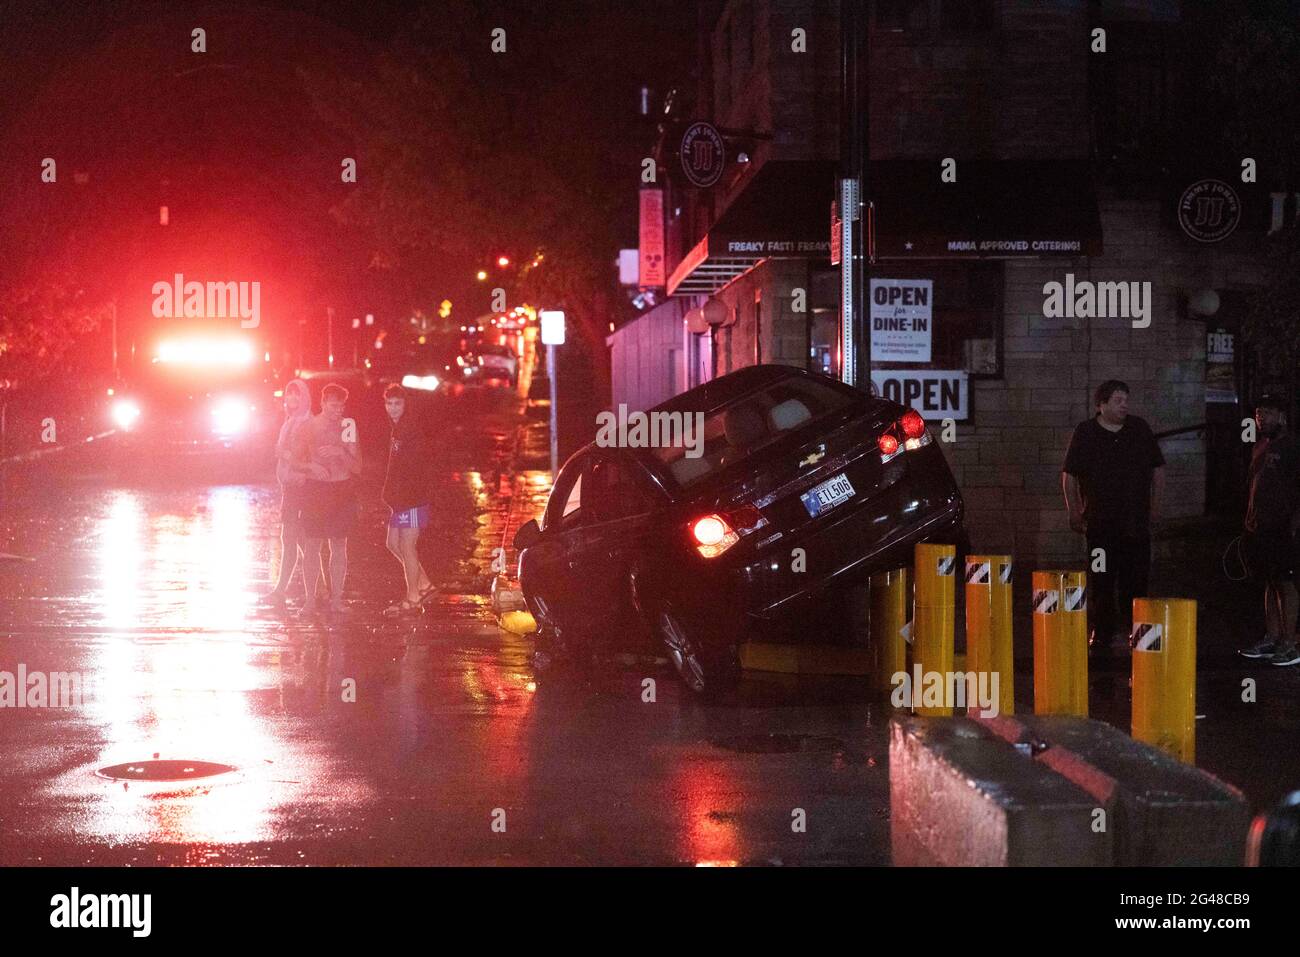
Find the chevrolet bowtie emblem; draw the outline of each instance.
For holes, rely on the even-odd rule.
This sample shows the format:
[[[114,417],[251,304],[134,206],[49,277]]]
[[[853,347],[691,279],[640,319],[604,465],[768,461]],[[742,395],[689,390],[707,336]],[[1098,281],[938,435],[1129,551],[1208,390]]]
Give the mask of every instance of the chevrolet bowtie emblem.
[[[802,467],[813,465],[822,460],[825,456],[825,446],[820,446],[818,450],[810,454],[799,462],[799,466]]]

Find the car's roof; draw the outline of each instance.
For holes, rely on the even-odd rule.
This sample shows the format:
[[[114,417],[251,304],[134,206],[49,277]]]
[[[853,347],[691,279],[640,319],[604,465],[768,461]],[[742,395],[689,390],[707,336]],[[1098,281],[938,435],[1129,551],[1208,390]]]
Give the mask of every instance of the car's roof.
[[[709,412],[755,390],[787,378],[795,377],[814,378],[812,374],[793,366],[763,364],[744,368],[713,379],[669,399],[649,411],[657,411],[698,411]]]
[[[766,385],[794,377],[800,377],[832,382],[845,388],[849,387],[827,377],[810,373],[796,367],[772,364],[752,366],[718,377],[671,398],[653,408],[648,412],[665,411],[711,411]],[[561,470],[575,459],[595,451],[622,456],[632,461],[639,462],[652,476],[663,471],[661,463],[645,449],[602,448],[593,441],[574,451],[561,465]],[[682,494],[665,485],[663,489],[671,495]]]

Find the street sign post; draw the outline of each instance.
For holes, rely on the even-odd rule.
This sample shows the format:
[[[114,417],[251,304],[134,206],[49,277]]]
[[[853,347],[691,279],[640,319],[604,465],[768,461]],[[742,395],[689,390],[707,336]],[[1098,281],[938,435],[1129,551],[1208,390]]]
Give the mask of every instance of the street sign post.
[[[563,311],[555,310],[544,310],[539,313],[541,332],[541,339],[547,350],[547,369],[550,393],[550,462],[553,483],[558,473],[558,456],[556,346],[564,344],[565,338],[565,315]]]

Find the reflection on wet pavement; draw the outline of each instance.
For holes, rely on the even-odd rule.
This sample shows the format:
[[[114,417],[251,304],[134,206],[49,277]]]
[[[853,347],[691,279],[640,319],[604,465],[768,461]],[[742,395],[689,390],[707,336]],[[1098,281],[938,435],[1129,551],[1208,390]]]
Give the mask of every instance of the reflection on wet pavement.
[[[278,495],[268,484],[115,487],[101,481],[70,483],[44,502],[0,516],[6,547],[37,560],[0,565],[0,671],[76,672],[86,679],[84,700],[77,707],[0,709],[0,863],[275,863],[279,864],[888,863],[888,704],[854,680],[751,674],[731,700],[707,705],[690,699],[661,661],[625,654],[538,681],[530,670],[531,640],[498,630],[487,607],[491,560],[517,527],[544,504],[550,474],[509,467],[518,457],[519,417],[479,412],[448,428],[436,476],[436,519],[421,544],[427,567],[444,590],[424,615],[401,622],[378,614],[401,590],[399,568],[384,548],[377,474],[365,477],[361,523],[351,545],[347,616],[310,621],[258,604],[277,560]],[[1291,787],[1267,768],[1272,749],[1296,740],[1295,674],[1261,675],[1259,704],[1240,704],[1240,678],[1258,672],[1217,654],[1201,672],[1201,765],[1246,788],[1257,806]],[[1093,713],[1125,728],[1130,695],[1126,668],[1093,669]],[[181,776],[100,773],[113,766],[175,769]],[[207,777],[183,771],[206,761],[234,769]],[[1021,708],[1031,700],[1028,674],[1016,676]],[[1264,745],[1241,747],[1243,727]],[[644,700],[645,679],[654,680],[654,701]],[[801,812],[807,831],[791,828]]]

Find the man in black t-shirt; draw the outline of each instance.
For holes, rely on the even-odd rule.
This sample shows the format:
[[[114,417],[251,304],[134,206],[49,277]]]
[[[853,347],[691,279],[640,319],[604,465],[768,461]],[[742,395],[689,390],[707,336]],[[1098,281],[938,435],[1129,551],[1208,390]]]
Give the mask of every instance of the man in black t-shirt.
[[[1278,395],[1265,395],[1258,401],[1256,409],[1257,440],[1252,455],[1249,473],[1249,498],[1241,543],[1242,558],[1252,576],[1264,584],[1266,638],[1261,644],[1240,651],[1247,658],[1268,658],[1271,664],[1281,666],[1300,664],[1300,657],[1295,638],[1298,598],[1294,575],[1296,563],[1296,536],[1300,523],[1300,449],[1286,426],[1285,401]]]
[[[1091,646],[1127,649],[1132,599],[1147,594],[1151,559],[1151,528],[1159,513],[1165,462],[1152,431],[1143,419],[1128,414],[1128,386],[1119,380],[1107,380],[1094,393],[1096,416],[1076,426],[1062,469],[1062,483],[1071,529],[1087,534],[1090,609],[1092,620]]]

